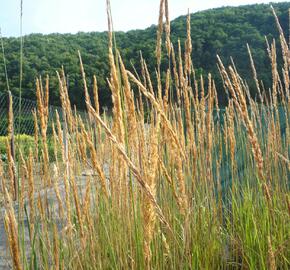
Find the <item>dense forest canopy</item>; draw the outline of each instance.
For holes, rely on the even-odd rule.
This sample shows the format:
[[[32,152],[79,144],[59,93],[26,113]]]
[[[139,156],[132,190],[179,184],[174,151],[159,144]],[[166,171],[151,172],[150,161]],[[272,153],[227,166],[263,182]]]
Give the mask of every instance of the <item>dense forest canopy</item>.
[[[262,79],[266,89],[271,86],[270,63],[266,50],[265,35],[270,42],[274,37],[278,41],[279,37],[274,18],[269,5],[264,4],[235,7],[226,7],[199,12],[191,14],[191,29],[193,53],[192,58],[194,67],[201,73],[211,72],[219,85],[219,97],[221,101],[225,101],[225,93],[221,86],[216,65],[216,57],[218,53],[226,64],[233,58],[239,72],[247,81],[254,96],[255,92],[246,44],[250,45],[260,81]],[[71,101],[80,108],[84,107],[83,89],[77,51],[81,52],[87,78],[90,84],[93,75],[97,75],[101,106],[110,106],[111,102],[109,89],[106,80],[109,70],[107,55],[107,32],[97,32],[85,33],[81,32],[76,34],[32,34],[24,37],[23,72],[23,97],[35,99],[35,78],[39,75],[43,76],[49,75],[51,92],[50,103],[55,105],[59,104],[58,85],[55,71],[63,66],[68,78]],[[156,64],[155,56],[156,36],[156,25],[152,26],[144,30],[136,30],[115,33],[116,45],[120,51],[126,65],[131,70],[134,66],[139,73],[140,69],[140,50],[153,75]],[[3,38],[10,87],[16,96],[19,92],[20,38]],[[183,45],[186,35],[186,16],[181,16],[171,22],[171,36],[173,44],[177,49],[178,37]],[[290,3],[285,2],[273,5],[283,28],[288,30],[288,11]],[[3,59],[1,55],[0,62],[0,91],[6,91],[6,85]],[[165,58],[164,59],[164,71],[167,67]]]

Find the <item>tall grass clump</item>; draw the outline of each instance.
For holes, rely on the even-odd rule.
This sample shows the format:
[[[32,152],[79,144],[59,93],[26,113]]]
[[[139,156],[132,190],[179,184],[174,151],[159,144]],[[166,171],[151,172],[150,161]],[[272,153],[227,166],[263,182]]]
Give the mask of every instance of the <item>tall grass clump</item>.
[[[158,24],[156,51],[156,72],[157,84],[153,83],[153,71],[147,70],[146,59],[140,58],[142,70],[140,74],[128,70],[115,44],[109,2],[108,7],[109,37],[108,54],[111,74],[107,80],[112,93],[113,106],[111,118],[99,111],[97,79],[93,78],[93,96],[89,96],[89,89],[80,51],[79,56],[88,118],[81,118],[70,104],[64,69],[57,73],[63,114],[63,122],[58,115],[56,122],[52,125],[54,154],[53,161],[48,154],[47,130],[49,95],[49,78],[44,85],[41,79],[36,81],[36,89],[38,108],[34,113],[35,125],[35,142],[42,144],[40,151],[29,151],[28,157],[19,159],[20,199],[17,218],[10,197],[14,195],[9,180],[16,175],[14,159],[9,157],[7,164],[0,163],[1,188],[5,202],[5,223],[12,264],[15,269],[290,269],[290,253],[289,138],[289,47],[273,9],[280,36],[283,64],[281,71],[277,64],[277,50],[275,41],[267,44],[273,79],[271,92],[264,92],[248,45],[248,50],[259,99],[252,99],[247,83],[239,76],[234,64],[226,68],[219,56],[217,62],[225,89],[229,94],[228,106],[224,108],[219,107],[216,85],[211,75],[197,77],[192,62],[192,50],[190,32],[190,14],[187,19],[187,36],[184,47],[179,41],[177,48],[170,42],[170,25],[167,0],[161,0]],[[9,168],[9,175],[2,174],[5,165]],[[168,65],[160,64],[164,59],[168,59]],[[11,149],[7,143],[8,156]]]

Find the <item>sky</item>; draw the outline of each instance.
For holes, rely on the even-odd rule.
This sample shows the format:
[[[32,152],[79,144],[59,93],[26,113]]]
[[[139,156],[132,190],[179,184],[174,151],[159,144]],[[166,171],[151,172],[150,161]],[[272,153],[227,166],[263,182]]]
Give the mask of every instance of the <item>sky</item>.
[[[81,31],[86,32],[107,30],[106,5],[106,0],[23,0],[23,34],[38,33],[75,33]],[[111,4],[114,28],[114,30],[128,31],[134,29],[145,29],[153,24],[157,24],[159,8],[159,0],[111,0]],[[194,12],[222,6],[234,6],[258,3],[268,3],[268,0],[177,0],[169,0],[169,6],[170,20],[182,15],[187,14],[187,11]],[[0,25],[2,36],[19,36],[20,32],[20,4],[21,0],[0,0]],[[284,2],[287,0],[275,0],[271,2]]]

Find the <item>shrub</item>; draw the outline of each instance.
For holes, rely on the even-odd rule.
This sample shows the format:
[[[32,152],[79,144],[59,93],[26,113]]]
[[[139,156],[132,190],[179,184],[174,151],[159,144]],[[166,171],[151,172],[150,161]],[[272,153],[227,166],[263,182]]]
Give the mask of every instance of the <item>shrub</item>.
[[[36,147],[34,139],[34,137],[30,135],[25,134],[21,134],[19,135],[15,135],[15,149],[16,149],[20,148],[22,153],[24,157],[29,155],[29,149],[32,149],[32,151],[35,151],[35,147]],[[6,136],[0,136],[0,154],[2,161],[6,161],[7,157],[6,140],[7,142],[8,137]],[[54,162],[54,152],[53,147],[52,138],[48,138],[47,142],[48,146],[48,151],[50,160]],[[38,150],[40,154],[42,148],[41,143],[39,143],[39,144]],[[18,153],[17,155],[18,150],[16,150],[15,156],[17,162],[18,160]]]

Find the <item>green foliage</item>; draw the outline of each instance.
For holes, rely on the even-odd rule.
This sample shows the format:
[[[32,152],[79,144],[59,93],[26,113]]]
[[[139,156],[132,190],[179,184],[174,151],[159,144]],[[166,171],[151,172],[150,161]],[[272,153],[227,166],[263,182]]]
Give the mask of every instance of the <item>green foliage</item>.
[[[34,138],[31,136],[24,134],[19,135],[15,136],[15,145],[19,146],[24,156],[26,156],[29,154],[29,150],[31,147],[32,151],[35,147]],[[5,161],[7,152],[6,147],[6,143],[8,139],[8,137],[6,136],[0,136],[0,154],[3,160],[4,159]]]
[[[193,52],[192,56],[194,67],[203,69],[205,73],[210,72],[214,75],[217,84],[221,84],[216,66],[216,54],[220,54],[226,65],[232,55],[240,75],[247,80],[253,95],[255,96],[255,89],[246,48],[246,42],[250,45],[259,76],[259,80],[263,80],[266,89],[271,86],[271,79],[269,66],[270,62],[265,49],[265,35],[270,40],[274,38],[279,39],[278,31],[273,29],[274,19],[269,5],[261,4],[236,7],[226,7],[199,12],[191,15],[191,29]],[[35,98],[35,84],[33,80],[37,75],[50,75],[50,99],[52,104],[59,105],[58,85],[55,72],[63,65],[68,78],[71,102],[79,108],[84,108],[83,89],[78,59],[77,50],[81,52],[89,86],[93,75],[97,76],[100,91],[99,93],[101,106],[111,106],[110,91],[105,79],[109,76],[109,68],[107,56],[107,32],[95,32],[87,33],[80,32],[76,34],[51,34],[47,35],[37,34],[32,34],[24,37],[24,58],[23,97],[30,98]],[[144,30],[134,30],[126,32],[116,32],[116,42],[127,67],[133,64],[138,72],[140,72],[140,50],[149,67],[149,70],[155,71],[156,26],[154,25]],[[4,44],[6,53],[8,73],[13,93],[18,94],[19,76],[19,54],[20,38],[4,38]],[[184,15],[171,22],[171,35],[173,44],[175,48],[179,37],[183,46],[186,35],[186,19]],[[286,2],[273,5],[284,29],[288,29],[287,21],[290,4]],[[4,70],[1,57],[0,66],[0,91],[6,90]],[[218,87],[220,101],[225,103],[226,97],[222,87]],[[162,66],[166,67],[167,60],[163,59]]]
[[[17,134],[14,139],[16,152],[15,155],[16,161],[18,161],[18,153],[19,149],[20,149],[24,157],[27,157],[29,155],[29,151],[30,149],[34,152],[36,148],[34,137],[29,135],[23,134]],[[7,156],[6,141],[8,140],[8,136],[0,136],[0,155],[2,160],[5,161],[7,160]],[[48,138],[48,147],[49,157],[51,161],[54,161],[55,157],[54,156],[54,147],[52,138]],[[40,152],[42,148],[41,143],[40,141],[39,143],[39,147],[38,151]]]

